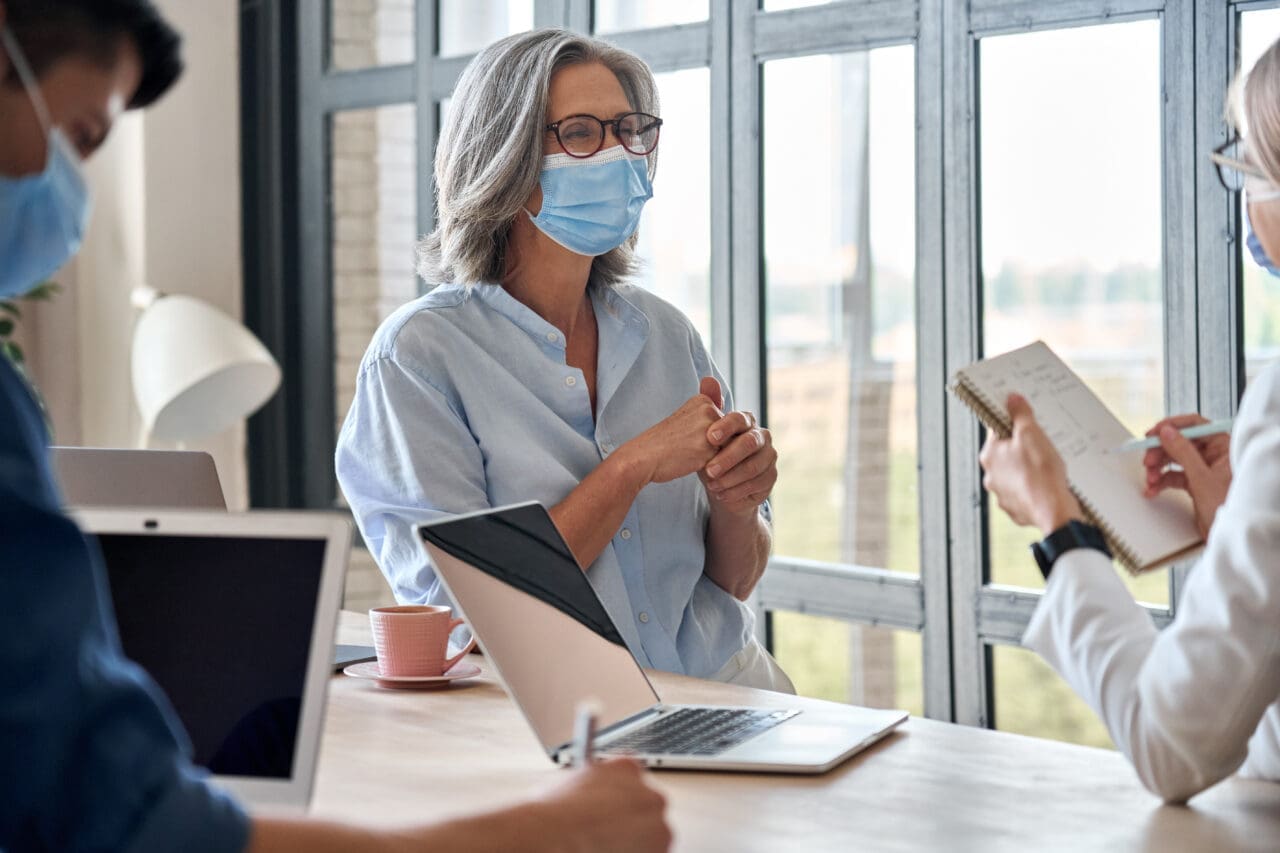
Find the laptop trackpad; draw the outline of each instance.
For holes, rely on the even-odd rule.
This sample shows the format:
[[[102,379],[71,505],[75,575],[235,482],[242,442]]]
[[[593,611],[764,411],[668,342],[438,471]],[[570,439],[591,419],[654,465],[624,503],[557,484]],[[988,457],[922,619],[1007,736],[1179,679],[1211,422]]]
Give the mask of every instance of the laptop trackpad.
[[[726,751],[719,757],[769,763],[792,764],[815,762],[820,763],[877,740],[907,715],[900,712],[857,713],[858,709],[852,713],[815,711],[807,709],[802,714]]]

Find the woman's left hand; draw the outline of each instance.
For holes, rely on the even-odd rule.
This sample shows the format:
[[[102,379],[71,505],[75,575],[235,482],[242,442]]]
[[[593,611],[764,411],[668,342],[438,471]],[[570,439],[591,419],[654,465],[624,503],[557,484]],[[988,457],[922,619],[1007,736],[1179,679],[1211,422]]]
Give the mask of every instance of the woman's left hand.
[[[1004,440],[990,433],[978,459],[984,471],[983,486],[996,497],[1000,507],[1019,525],[1034,525],[1047,535],[1073,519],[1083,519],[1081,507],[1068,487],[1064,462],[1037,422],[1029,403],[1020,395],[1010,394],[1007,405],[1012,423],[1012,435]]]
[[[759,426],[753,414],[745,411],[730,411],[707,428],[707,440],[720,450],[698,474],[712,499],[712,508],[743,516],[753,515],[769,495],[777,479],[777,452],[773,447],[770,431]],[[716,401],[720,396],[718,383],[711,389],[714,379],[704,378],[702,392]]]

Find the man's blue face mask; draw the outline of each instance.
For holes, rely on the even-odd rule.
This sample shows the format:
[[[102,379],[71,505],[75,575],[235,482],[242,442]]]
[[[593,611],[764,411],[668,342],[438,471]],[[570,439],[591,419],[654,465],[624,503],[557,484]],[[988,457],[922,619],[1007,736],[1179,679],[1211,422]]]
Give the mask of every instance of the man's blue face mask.
[[[90,211],[89,194],[81,171],[79,158],[61,130],[54,127],[32,71],[11,32],[0,28],[0,43],[19,76],[47,136],[47,157],[44,171],[15,179],[0,175],[0,299],[21,295],[51,275],[72,257],[79,248]]]
[[[619,145],[599,152],[588,158],[575,158],[565,153],[544,156],[541,175],[542,205],[537,217],[527,213],[535,226],[555,242],[578,254],[592,256],[603,255],[625,242],[637,229],[644,204],[653,195],[645,156],[631,154]]]

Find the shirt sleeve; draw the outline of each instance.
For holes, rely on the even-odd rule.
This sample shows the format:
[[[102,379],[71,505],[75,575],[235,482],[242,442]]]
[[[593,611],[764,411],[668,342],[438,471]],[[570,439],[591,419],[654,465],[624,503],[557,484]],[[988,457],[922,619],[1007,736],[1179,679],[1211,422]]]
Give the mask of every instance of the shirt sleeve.
[[[1233,443],[1234,478],[1226,503],[1219,510],[1203,556],[1192,572],[1171,627],[1158,633],[1144,609],[1137,605],[1106,558],[1097,551],[1073,550],[1058,560],[1023,642],[1041,654],[1098,713],[1148,789],[1170,802],[1182,802],[1234,772],[1246,758],[1249,739],[1280,692],[1280,580],[1274,573],[1274,555],[1280,552],[1280,397],[1265,386],[1257,389],[1261,394],[1242,409]]]
[[[0,376],[0,550],[0,772],[0,849],[233,851],[243,849],[248,839],[248,818],[230,798],[205,782],[203,773],[188,761],[186,740],[164,697],[147,676],[121,655],[98,552],[57,508],[43,449],[26,427],[39,420],[38,413],[15,393],[11,375]]]
[[[443,594],[423,548],[413,533],[413,525],[443,517],[490,507],[483,455],[463,416],[445,394],[416,370],[387,355],[367,362],[358,378],[355,397],[336,446],[336,468],[338,480],[366,543],[400,602],[415,603],[439,600]]]

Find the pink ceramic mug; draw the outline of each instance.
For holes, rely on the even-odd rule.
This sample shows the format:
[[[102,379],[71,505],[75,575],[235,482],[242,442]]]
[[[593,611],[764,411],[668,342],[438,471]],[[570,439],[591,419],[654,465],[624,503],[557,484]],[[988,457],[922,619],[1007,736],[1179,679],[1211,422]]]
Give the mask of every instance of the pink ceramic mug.
[[[369,613],[380,673],[385,676],[398,677],[439,677],[450,669],[475,646],[475,637],[456,655],[446,658],[449,636],[455,627],[464,624],[464,620],[451,618],[451,608],[446,606],[416,605],[373,608]]]

